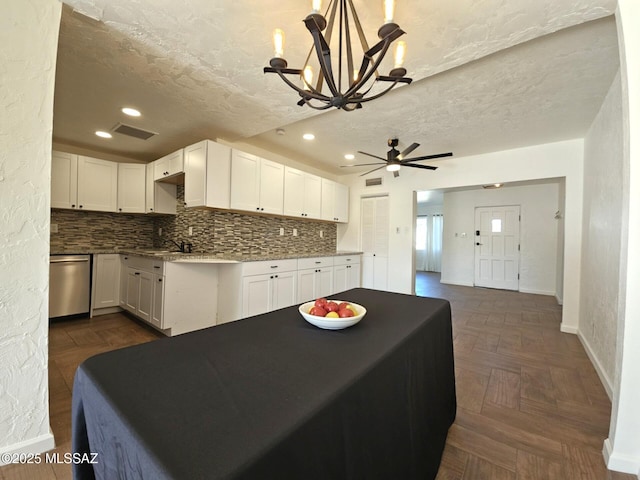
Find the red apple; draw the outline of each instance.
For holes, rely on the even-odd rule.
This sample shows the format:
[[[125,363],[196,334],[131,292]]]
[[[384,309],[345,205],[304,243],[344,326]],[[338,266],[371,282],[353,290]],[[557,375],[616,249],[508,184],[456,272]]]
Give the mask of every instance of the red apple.
[[[323,309],[327,302],[326,298],[318,298],[317,300],[316,298],[314,305],[318,307],[323,307]]]
[[[324,307],[327,311],[331,312],[335,312],[339,310],[338,304],[337,303],[332,301],[327,301]]]
[[[350,309],[348,308],[344,308],[340,310],[339,309],[338,314],[340,318],[345,318],[352,317],[354,316],[354,312]]]
[[[325,317],[327,313],[325,309],[320,306],[313,306],[309,312],[312,315],[321,317]]]
[[[346,308],[350,305],[348,302],[341,302],[338,307],[339,307],[338,310],[342,310]]]

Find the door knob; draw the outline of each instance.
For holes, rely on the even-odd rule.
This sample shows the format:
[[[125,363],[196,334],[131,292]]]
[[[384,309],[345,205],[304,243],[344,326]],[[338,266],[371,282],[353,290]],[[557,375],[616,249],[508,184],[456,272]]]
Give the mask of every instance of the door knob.
[[[476,243],[477,246],[483,245],[481,243],[477,242]]]

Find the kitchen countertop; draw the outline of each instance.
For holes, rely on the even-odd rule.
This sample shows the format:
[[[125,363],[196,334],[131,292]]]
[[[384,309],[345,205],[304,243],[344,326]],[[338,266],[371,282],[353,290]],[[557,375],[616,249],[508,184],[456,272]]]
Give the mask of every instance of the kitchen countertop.
[[[296,254],[275,254],[253,255],[239,255],[219,253],[208,253],[202,252],[186,253],[174,252],[158,249],[139,249],[117,248],[107,249],[84,249],[80,248],[52,250],[50,255],[65,254],[127,254],[153,258],[165,261],[192,263],[237,263],[257,261],[267,261],[303,258],[334,256],[358,255],[363,252],[351,251],[341,251],[304,253]]]

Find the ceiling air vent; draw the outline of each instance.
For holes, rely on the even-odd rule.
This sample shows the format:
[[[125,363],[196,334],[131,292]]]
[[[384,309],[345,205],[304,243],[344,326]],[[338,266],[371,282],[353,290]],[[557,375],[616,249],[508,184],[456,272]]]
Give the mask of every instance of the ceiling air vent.
[[[383,185],[382,184],[382,178],[380,177],[376,177],[378,178],[374,178],[366,179],[365,182],[366,187]]]
[[[158,134],[157,133],[144,130],[128,125],[119,123],[113,128],[113,132],[144,140],[146,140]]]

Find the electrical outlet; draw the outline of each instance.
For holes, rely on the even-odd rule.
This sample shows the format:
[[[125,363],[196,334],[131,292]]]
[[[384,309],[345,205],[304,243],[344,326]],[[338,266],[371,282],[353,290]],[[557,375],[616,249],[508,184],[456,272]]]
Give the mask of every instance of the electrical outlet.
[[[189,226],[191,227],[188,227],[188,235],[191,236],[193,235],[193,227]]]
[[[298,236],[298,232],[297,229],[294,228],[293,231],[293,236]]]
[[[52,223],[50,226],[51,233],[58,233],[58,224]]]
[[[162,227],[159,227],[158,230],[158,236],[162,236]]]
[[[280,236],[284,236],[284,228],[280,228],[279,230],[279,234]]]
[[[321,229],[319,233],[320,237],[320,238],[324,238],[323,232]]]

